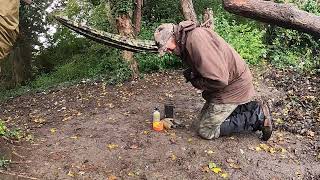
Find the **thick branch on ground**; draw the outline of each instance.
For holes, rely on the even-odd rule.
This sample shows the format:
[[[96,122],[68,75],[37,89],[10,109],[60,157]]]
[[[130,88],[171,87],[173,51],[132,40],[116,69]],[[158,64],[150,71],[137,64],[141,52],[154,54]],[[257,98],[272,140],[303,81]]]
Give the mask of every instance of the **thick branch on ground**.
[[[300,10],[292,5],[288,4],[283,4],[275,3],[271,1],[255,0],[224,0],[224,8],[228,11],[235,14],[253,19],[287,28],[294,29],[308,33],[317,37],[320,37],[320,17],[310,13]]]
[[[197,22],[197,18],[193,5],[192,0],[180,0],[180,2],[182,10],[184,17],[185,20],[190,20],[194,22]]]

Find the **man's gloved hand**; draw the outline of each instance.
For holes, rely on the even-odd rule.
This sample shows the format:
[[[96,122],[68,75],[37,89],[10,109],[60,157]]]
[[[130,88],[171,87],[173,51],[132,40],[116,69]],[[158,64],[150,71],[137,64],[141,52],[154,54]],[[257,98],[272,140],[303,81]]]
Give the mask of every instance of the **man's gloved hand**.
[[[193,73],[191,68],[187,68],[189,69],[184,70],[183,74],[186,80],[186,82],[188,82],[195,78],[194,73]]]
[[[206,100],[207,101],[208,101],[213,98],[212,97],[213,92],[208,91],[204,90],[202,93],[202,98]]]

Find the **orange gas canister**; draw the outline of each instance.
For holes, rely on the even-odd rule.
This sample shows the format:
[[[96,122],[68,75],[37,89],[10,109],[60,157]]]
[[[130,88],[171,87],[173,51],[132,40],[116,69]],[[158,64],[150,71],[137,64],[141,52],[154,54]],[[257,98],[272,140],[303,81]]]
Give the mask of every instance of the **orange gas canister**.
[[[153,114],[153,129],[156,131],[162,131],[164,127],[163,126],[163,122],[160,121],[160,112],[158,108],[155,108]]]

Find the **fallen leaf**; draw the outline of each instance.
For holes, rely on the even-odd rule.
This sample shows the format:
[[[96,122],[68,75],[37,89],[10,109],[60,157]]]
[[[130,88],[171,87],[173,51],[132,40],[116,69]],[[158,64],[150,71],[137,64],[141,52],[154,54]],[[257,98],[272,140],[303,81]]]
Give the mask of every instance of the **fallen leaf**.
[[[226,173],[223,173],[220,175],[223,179],[226,179],[230,176]]]
[[[260,144],[259,147],[265,151],[268,152],[270,147],[266,144]]]
[[[143,134],[147,135],[151,132],[148,131],[143,131]]]
[[[211,169],[217,167],[215,163],[211,162],[210,161],[208,165],[209,169]]]
[[[33,120],[35,123],[44,123],[46,120],[43,118],[37,118]]]
[[[215,173],[217,174],[221,172],[222,171],[221,168],[216,167],[211,169],[211,170]]]
[[[129,172],[128,175],[129,176],[133,176],[136,175],[132,172]]]
[[[240,149],[240,153],[243,154],[244,154],[244,150]]]
[[[108,144],[107,146],[109,149],[110,150],[117,148],[118,148],[118,145],[116,144]]]
[[[75,140],[79,138],[76,136],[71,136],[70,139],[74,139]]]
[[[56,128],[51,128],[50,131],[53,135],[57,130]]]
[[[271,154],[275,154],[273,153],[277,152],[274,148],[270,148],[269,151]]]
[[[234,169],[241,169],[240,165],[235,163],[229,163],[229,166]]]
[[[133,149],[138,149],[138,145],[132,144],[134,145],[132,145],[128,148]]]
[[[236,162],[232,159],[230,158],[226,160],[226,162],[230,163],[234,163]]]
[[[256,147],[255,150],[258,152],[262,150],[260,147]]]
[[[173,161],[177,159],[177,158],[173,153],[171,156],[171,160],[173,160]]]
[[[310,130],[308,130],[307,133],[308,136],[313,137],[315,136],[315,132],[314,132]]]
[[[211,155],[209,154],[214,154],[214,151],[210,150],[209,151],[208,149],[207,154]]]
[[[108,177],[108,180],[117,180],[117,177],[113,175],[112,175]]]
[[[74,173],[70,171],[69,171],[67,175],[71,177],[75,177]]]
[[[174,138],[170,138],[169,140],[171,143],[172,144],[176,144],[176,139]]]
[[[299,178],[301,175],[302,174],[298,171],[297,170],[296,174]]]
[[[204,166],[202,169],[202,173],[203,172],[209,173],[210,171],[210,170],[208,166]]]
[[[284,124],[284,121],[282,119],[278,118],[277,120],[276,118],[275,124],[278,125]]]
[[[187,140],[190,144],[192,142],[192,138],[190,138]]]
[[[72,116],[68,116],[70,117],[64,117],[62,121],[64,122],[72,119]]]
[[[286,149],[282,148],[281,149],[281,153],[286,153],[288,151]]]

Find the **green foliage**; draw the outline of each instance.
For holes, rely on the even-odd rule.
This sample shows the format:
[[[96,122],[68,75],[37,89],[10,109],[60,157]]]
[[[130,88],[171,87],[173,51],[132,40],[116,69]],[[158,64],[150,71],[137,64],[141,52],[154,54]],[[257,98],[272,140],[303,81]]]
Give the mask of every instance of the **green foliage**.
[[[261,29],[258,24],[248,23],[243,20],[241,20],[245,22],[238,22],[234,20],[231,15],[221,10],[220,11],[221,13],[216,14],[215,21],[215,31],[229,43],[233,46],[238,53],[248,62],[251,64],[260,64],[261,58],[265,56],[266,52],[266,47],[263,42],[264,40],[265,31]]]
[[[160,56],[156,54],[147,54],[139,53],[141,54],[136,54],[135,59],[136,57],[139,63],[139,68],[141,71],[142,72],[146,73],[160,71],[167,69],[172,69],[180,67],[182,67],[182,63],[180,59],[173,55],[166,54],[162,57],[158,57]]]
[[[93,7],[92,14],[89,16],[88,25],[98,29],[108,31],[113,30],[111,26],[112,26],[110,22],[112,21],[107,19],[110,18],[109,15],[112,12],[108,12],[109,9],[106,8],[106,3],[104,2]]]
[[[18,140],[22,138],[22,134],[20,130],[19,129],[15,129],[11,130],[7,128],[4,122],[4,120],[3,122],[0,118],[0,136],[3,136],[7,138],[14,139]]]
[[[271,63],[278,67],[283,68],[290,67],[299,70],[313,70],[320,69],[320,40],[311,36],[311,35],[293,30],[272,26],[268,26],[266,36],[266,44],[268,45],[267,58],[270,59]],[[302,3],[298,1],[294,0],[291,3],[296,3],[302,9],[319,15],[320,8],[317,4],[317,0],[307,0]]]
[[[0,136],[4,136],[8,130],[7,129],[7,128],[2,120],[0,120]]]
[[[0,157],[0,169],[5,169],[6,168],[10,165],[11,161],[12,160],[8,160],[3,157]]]
[[[156,23],[167,22],[171,22],[175,23],[179,22],[183,20],[183,16],[180,12],[180,4],[179,0],[174,0],[170,1],[166,0],[160,0],[156,1],[146,1],[144,6],[143,9],[143,14],[145,18],[148,22]]]
[[[127,64],[123,61],[119,55],[118,51],[95,43],[88,48],[87,48],[85,53],[80,52],[71,56],[68,62],[56,68],[56,71],[46,75],[42,75],[35,79],[35,81],[30,85],[34,88],[46,89],[46,88],[65,82],[75,81],[80,80],[86,78],[94,78],[100,76],[104,78],[111,83],[121,82],[129,78],[131,74],[131,72]]]
[[[127,80],[132,75],[127,63],[121,59],[121,51],[97,44],[78,35],[54,22],[50,21],[40,9],[45,9],[52,1],[45,1],[41,1],[35,9],[25,5],[21,7],[22,20],[21,27],[31,27],[21,29],[28,34],[27,41],[31,42],[34,56],[32,61],[34,80],[27,85],[13,90],[4,90],[1,83],[0,90],[0,98],[17,95],[30,90],[41,90],[66,82],[72,83],[86,78],[103,78],[109,83],[117,83]],[[277,27],[264,25],[252,20],[228,13],[223,9],[221,0],[202,0],[193,2],[200,21],[205,8],[211,7],[215,15],[215,31],[235,48],[246,61],[253,65],[259,64],[262,59],[266,59],[276,66],[283,68],[291,67],[296,69],[307,70],[320,69],[320,41],[307,34]],[[109,1],[101,0],[67,0],[63,3],[63,14],[75,21],[85,23],[95,28],[110,32],[116,32],[115,19],[119,14],[127,14],[132,15],[134,5],[132,0],[113,0]],[[179,0],[170,1],[164,0],[144,1],[141,33],[137,37],[143,39],[153,39],[153,32],[161,23],[168,22],[178,23],[183,20]],[[160,57],[156,54],[135,53],[135,57],[139,63],[140,72],[145,73],[159,71],[166,69],[182,67],[182,61],[172,55],[167,55]],[[316,0],[277,0],[277,2],[285,2],[296,3],[299,8],[320,15],[320,9]],[[12,79],[12,71],[3,71],[0,80],[3,81]],[[11,69],[12,63],[8,61],[4,61],[0,64],[3,69]],[[49,22],[57,28],[55,32],[51,34],[47,32]],[[39,40],[39,36],[48,38],[43,45]],[[35,49],[37,45],[39,50]]]
[[[133,1],[131,0],[112,0],[110,1],[113,7],[113,11],[114,15],[124,14],[131,13],[133,9]]]
[[[217,31],[226,41],[230,43],[245,60],[251,64],[259,64],[259,63],[261,59],[265,54],[266,50],[265,46],[263,43],[263,37],[265,32],[251,27],[246,24],[241,24],[237,25],[234,21],[230,23],[228,22],[222,22],[221,24],[217,24]],[[223,28],[220,29],[221,25]]]

